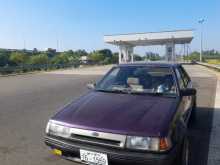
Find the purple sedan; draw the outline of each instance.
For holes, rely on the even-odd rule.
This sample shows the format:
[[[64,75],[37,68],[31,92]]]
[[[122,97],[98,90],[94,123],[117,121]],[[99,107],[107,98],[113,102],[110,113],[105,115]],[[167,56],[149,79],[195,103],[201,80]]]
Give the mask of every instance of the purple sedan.
[[[46,129],[45,143],[50,146],[54,153],[67,159],[87,164],[106,165],[115,163],[126,164],[163,165],[174,164],[189,165],[189,143],[187,135],[187,129],[189,122],[195,120],[196,108],[196,90],[192,88],[192,83],[190,78],[184,69],[181,64],[167,63],[135,63],[131,64],[121,64],[112,68],[100,81],[95,84],[89,84],[91,90],[85,95],[73,101],[64,108],[49,120]]]

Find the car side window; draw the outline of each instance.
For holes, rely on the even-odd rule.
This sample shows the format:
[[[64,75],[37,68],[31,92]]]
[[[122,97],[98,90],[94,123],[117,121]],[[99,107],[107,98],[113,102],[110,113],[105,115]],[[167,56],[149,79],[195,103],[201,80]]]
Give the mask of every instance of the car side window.
[[[187,87],[190,81],[190,79],[185,70],[181,67],[179,67],[179,70],[181,75],[184,82],[185,87]]]
[[[177,68],[175,68],[175,72],[176,72],[177,79],[180,89],[184,89],[185,87],[185,85],[180,72]]]

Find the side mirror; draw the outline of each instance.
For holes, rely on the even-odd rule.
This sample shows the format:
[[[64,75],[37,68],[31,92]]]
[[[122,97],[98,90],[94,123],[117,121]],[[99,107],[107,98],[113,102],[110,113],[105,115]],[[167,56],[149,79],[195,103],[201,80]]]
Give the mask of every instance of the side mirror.
[[[87,86],[88,89],[94,89],[96,85],[95,83],[88,83]]]
[[[183,96],[191,96],[196,95],[197,92],[196,89],[192,88],[185,88],[187,89],[180,90],[180,95]]]

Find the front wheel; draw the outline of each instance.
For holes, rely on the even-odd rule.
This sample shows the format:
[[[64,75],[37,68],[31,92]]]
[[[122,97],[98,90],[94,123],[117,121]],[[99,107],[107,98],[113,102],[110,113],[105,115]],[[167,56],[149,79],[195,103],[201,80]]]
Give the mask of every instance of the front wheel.
[[[184,139],[184,140],[181,153],[181,159],[180,162],[181,160],[181,165],[189,165],[189,141],[187,137]]]

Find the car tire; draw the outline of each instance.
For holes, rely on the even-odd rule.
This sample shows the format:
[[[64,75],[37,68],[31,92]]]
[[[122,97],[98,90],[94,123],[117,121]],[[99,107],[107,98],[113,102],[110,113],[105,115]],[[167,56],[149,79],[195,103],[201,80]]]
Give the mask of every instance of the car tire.
[[[183,144],[182,144],[180,153],[179,153],[177,158],[173,165],[189,165],[189,142],[188,137],[186,137],[183,142]]]

